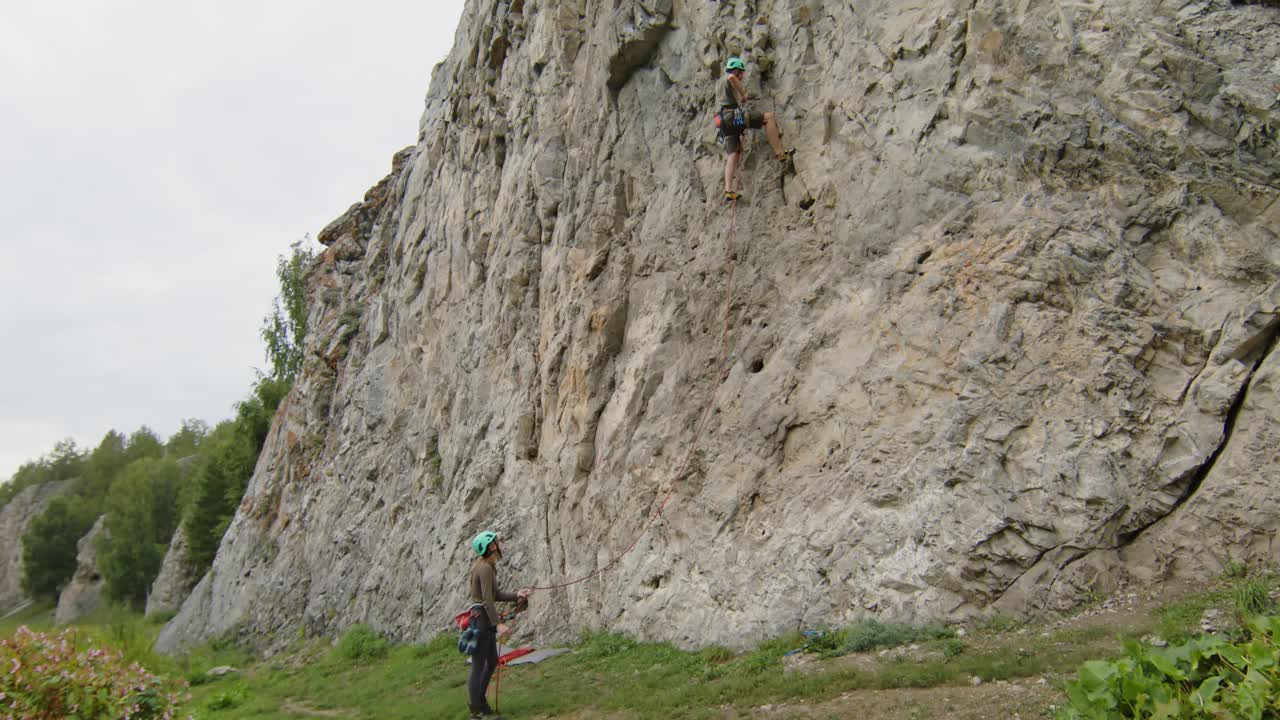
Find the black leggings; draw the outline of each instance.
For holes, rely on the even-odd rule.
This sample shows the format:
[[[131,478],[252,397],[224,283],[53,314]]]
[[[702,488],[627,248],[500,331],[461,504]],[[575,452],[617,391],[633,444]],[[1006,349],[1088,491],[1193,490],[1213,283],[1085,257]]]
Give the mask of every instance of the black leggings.
[[[483,609],[474,621],[478,634],[476,649],[472,659],[470,672],[467,684],[471,711],[488,710],[486,698],[487,688],[498,664],[498,653],[497,630],[489,621]]]

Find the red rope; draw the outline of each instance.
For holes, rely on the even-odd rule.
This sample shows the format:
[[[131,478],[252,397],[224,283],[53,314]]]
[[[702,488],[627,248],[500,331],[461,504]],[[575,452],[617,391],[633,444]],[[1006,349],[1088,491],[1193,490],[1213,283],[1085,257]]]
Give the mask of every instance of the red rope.
[[[737,198],[732,201],[726,244],[727,283],[723,315],[722,348],[716,378],[699,421],[694,437],[685,456],[656,512],[652,513],[646,525],[629,545],[609,563],[584,577],[565,583],[532,587],[528,589],[539,591],[565,588],[595,578],[616,566],[638,543],[661,516],[672,497],[679,481],[684,475],[697,448],[727,370],[734,265],[733,260],[733,237],[735,232]],[[737,173],[735,168],[734,186],[737,187]]]

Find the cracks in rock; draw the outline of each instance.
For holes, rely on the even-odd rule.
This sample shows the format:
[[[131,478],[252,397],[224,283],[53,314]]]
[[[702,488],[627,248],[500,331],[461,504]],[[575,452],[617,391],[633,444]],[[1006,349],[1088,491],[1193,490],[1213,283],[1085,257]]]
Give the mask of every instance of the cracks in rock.
[[[1095,550],[1083,548],[1073,548],[1077,551],[1058,567],[1052,579],[1046,586],[1046,595],[1051,596],[1054,588],[1059,580],[1073,564],[1089,556]],[[1066,545],[1058,546],[1064,548],[1069,547]]]
[[[1017,577],[1010,581],[995,599],[992,604],[1000,603],[1022,580],[1027,574],[1036,569],[1044,558],[1050,553],[1063,547],[1063,545],[1056,545],[1041,551],[1036,557]]]
[[[949,119],[949,114],[944,104],[945,99],[953,92],[958,82],[964,60],[968,53],[969,16],[977,8],[977,0],[973,0],[968,11],[964,15],[962,21],[958,23],[956,30],[951,40],[953,46],[949,53],[952,69],[945,84],[937,94],[939,105],[928,122],[920,131],[915,139],[916,145],[921,145],[933,133],[940,121]],[[941,33],[942,29],[938,27],[937,31]]]
[[[1192,386],[1195,382],[1203,373],[1208,366],[1212,356],[1212,346],[1206,351],[1204,359],[1194,373],[1191,373],[1175,401],[1181,403],[1185,401]],[[1221,338],[1226,331],[1227,319],[1224,319],[1217,332],[1217,337]]]
[[[1116,551],[1131,545],[1149,529],[1161,520],[1172,515],[1198,492],[1203,483],[1210,475],[1232,438],[1249,390],[1258,371],[1280,343],[1280,316],[1265,327],[1251,347],[1252,352],[1261,348],[1228,411],[1221,440],[1201,465],[1190,476],[1190,480],[1178,499],[1167,511],[1138,527],[1118,535],[1117,540],[1113,545],[1105,547],[1081,548],[1065,543],[1044,550],[1015,578],[1007,584],[994,602],[999,603],[1018,586],[1026,575],[1037,569],[1049,554],[1073,548],[1075,552],[1057,567],[1052,580],[1047,585],[1047,592],[1051,592],[1058,581],[1071,565],[1089,556],[1096,551]]]
[[[1222,437],[1219,443],[1195,472],[1191,474],[1190,480],[1178,499],[1166,512],[1137,528],[1121,534],[1116,545],[1112,549],[1119,549],[1130,545],[1151,527],[1161,520],[1172,515],[1198,492],[1205,479],[1211,474],[1218,460],[1232,439],[1237,421],[1254,378],[1259,370],[1275,349],[1280,337],[1280,316],[1270,322],[1259,335],[1259,339],[1253,347],[1262,348],[1248,374],[1242,382],[1240,388],[1227,413]]]
[[[621,42],[617,52],[609,59],[606,86],[614,96],[626,85],[638,70],[649,65],[657,52],[662,40],[672,28],[672,13],[663,14],[650,14],[640,9],[646,16]]]

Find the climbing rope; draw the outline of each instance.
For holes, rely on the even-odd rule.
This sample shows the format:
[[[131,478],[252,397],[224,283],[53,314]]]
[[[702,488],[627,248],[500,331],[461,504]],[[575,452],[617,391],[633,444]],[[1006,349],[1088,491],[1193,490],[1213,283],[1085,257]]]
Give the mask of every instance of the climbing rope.
[[[599,576],[616,566],[625,556],[633,550],[662,515],[673,496],[678,482],[684,475],[697,448],[718,395],[719,390],[728,371],[730,322],[733,291],[734,257],[733,240],[736,228],[736,214],[737,198],[731,201],[726,242],[726,289],[723,316],[721,351],[715,379],[702,412],[692,441],[667,491],[657,509],[640,532],[624,550],[606,565],[581,578],[564,583],[529,587],[529,591],[547,591],[569,587]],[[501,677],[505,664],[499,661],[494,673],[494,710],[498,712],[499,704]],[[508,621],[508,637],[514,629],[517,612],[503,619]],[[735,167],[734,188],[736,192],[740,179]],[[596,465],[597,470],[603,462],[603,457]]]
[[[640,532],[624,550],[604,566],[583,577],[564,583],[529,587],[533,591],[546,591],[565,588],[582,583],[599,576],[613,568],[638,545],[640,541],[662,515],[671,499],[679,482],[683,477],[696,450],[718,395],[719,390],[728,371],[730,322],[733,291],[734,255],[733,239],[736,227],[736,214],[737,198],[731,200],[728,229],[726,239],[726,289],[723,314],[722,346],[715,379],[700,418],[692,441],[666,493],[656,511],[651,514],[648,521]],[[740,177],[735,167],[734,188],[736,192]]]

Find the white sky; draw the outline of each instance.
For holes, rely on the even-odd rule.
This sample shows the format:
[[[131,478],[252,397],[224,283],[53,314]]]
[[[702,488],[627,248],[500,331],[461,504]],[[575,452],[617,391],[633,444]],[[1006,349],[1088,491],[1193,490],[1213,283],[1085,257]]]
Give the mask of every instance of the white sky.
[[[314,236],[389,171],[392,154],[414,142],[432,67],[449,52],[463,0],[366,0],[360,4],[270,0],[3,0],[0,17],[0,482],[67,436],[90,448],[111,428],[128,434],[145,423],[166,438],[188,417],[215,423],[232,415],[232,405],[248,393],[256,369],[267,366],[258,329],[276,293],[275,258],[306,234]]]

